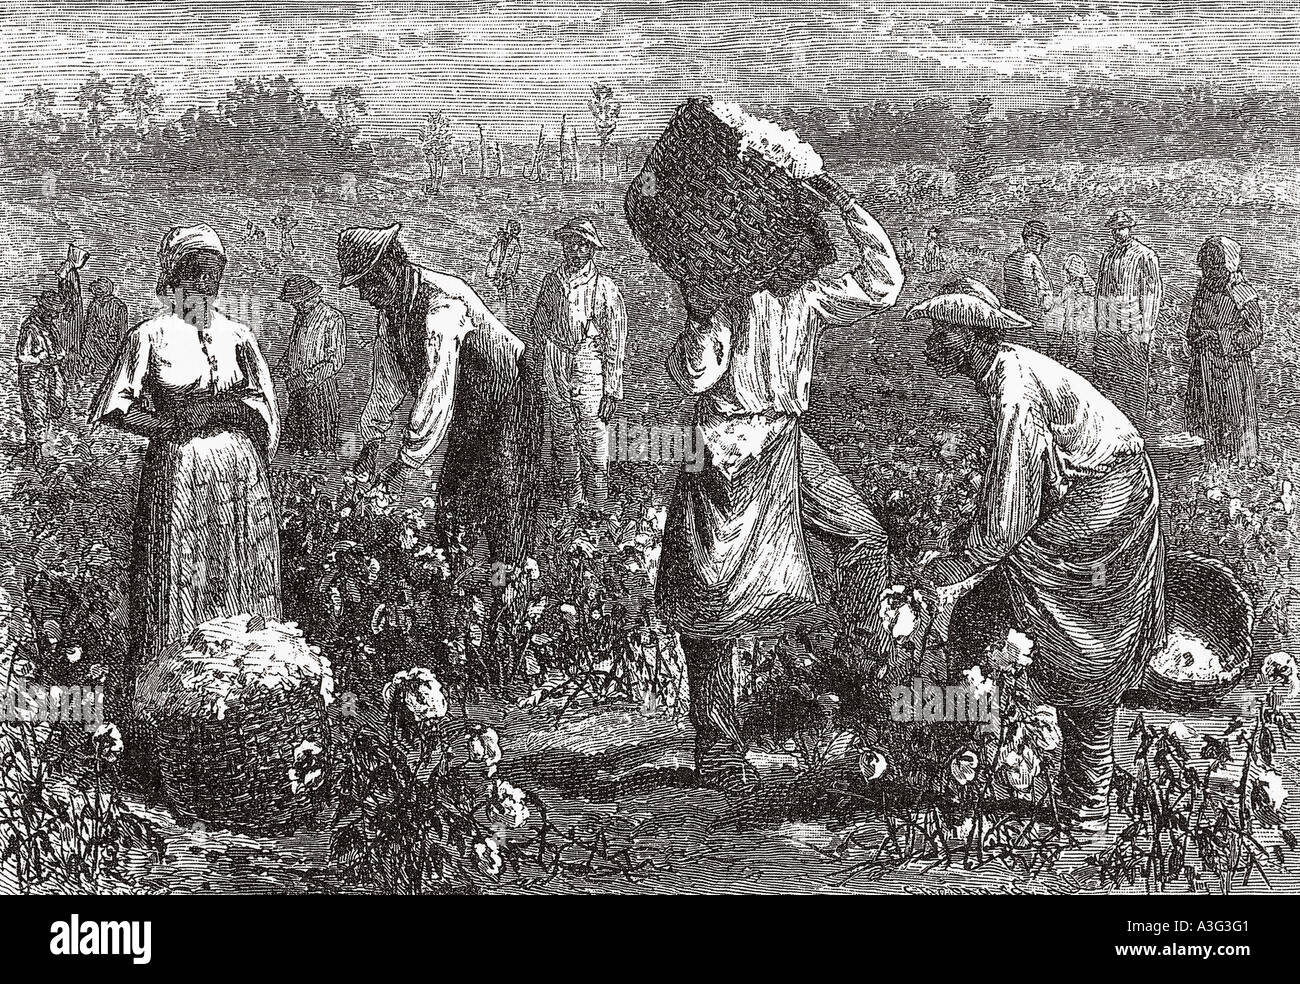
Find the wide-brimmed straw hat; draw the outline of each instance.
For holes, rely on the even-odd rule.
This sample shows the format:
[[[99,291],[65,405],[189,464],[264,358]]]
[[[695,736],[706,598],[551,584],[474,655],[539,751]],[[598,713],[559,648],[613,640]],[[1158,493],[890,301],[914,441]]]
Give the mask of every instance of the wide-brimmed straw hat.
[[[586,218],[574,218],[554,231],[554,235],[556,239],[562,240],[567,237],[575,237],[585,240],[597,249],[603,249],[604,245],[592,221]]]
[[[1114,212],[1109,219],[1106,224],[1108,228],[1130,228],[1136,225],[1133,215],[1128,211],[1123,208]]]
[[[968,278],[962,278],[947,285],[935,296],[912,307],[907,314],[909,318],[927,318],[934,322],[955,325],[987,333],[998,333],[1010,329],[1027,327],[1030,323],[1018,314],[1004,307],[995,294],[984,283]]]
[[[395,240],[401,229],[400,222],[384,228],[368,227],[352,227],[344,229],[339,234],[337,248],[340,277],[339,288],[346,288],[354,286],[377,266],[390,246]]]

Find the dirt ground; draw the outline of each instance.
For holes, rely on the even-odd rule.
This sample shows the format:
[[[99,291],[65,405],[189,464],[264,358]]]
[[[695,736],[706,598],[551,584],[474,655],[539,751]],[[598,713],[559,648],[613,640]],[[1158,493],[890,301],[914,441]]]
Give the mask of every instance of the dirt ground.
[[[829,894],[971,894],[976,893],[1093,894],[1106,892],[1087,856],[1112,839],[1125,821],[1113,817],[1107,836],[1065,854],[1056,868],[1030,878],[995,861],[972,871],[958,863],[918,862],[879,873],[862,870],[870,852],[858,851],[836,859],[827,851],[838,835],[855,828],[869,843],[884,835],[883,825],[867,810],[834,819],[787,819],[801,799],[798,780],[774,778],[758,794],[740,795],[693,789],[689,779],[691,728],[685,721],[649,719],[634,709],[615,706],[572,712],[556,727],[551,717],[500,702],[469,707],[470,717],[492,724],[502,736],[502,775],[540,795],[556,828],[606,832],[612,849],[627,845],[632,866],[593,859],[581,870],[565,871],[546,883],[522,884],[506,876],[495,891],[510,894],[616,893]],[[171,893],[282,893],[354,890],[337,882],[327,866],[328,834],[322,827],[281,838],[258,838],[174,823],[164,810],[148,811],[163,827],[169,848],[163,863],[138,866],[135,873],[154,890]],[[1203,735],[1220,734],[1227,719],[1257,695],[1244,690],[1216,710],[1177,716]],[[1126,737],[1134,711],[1123,711],[1117,726],[1116,751],[1120,766],[1130,767],[1135,743]],[[1300,779],[1300,760],[1292,749],[1278,754],[1275,766],[1289,783]],[[1300,891],[1300,871],[1269,872],[1272,892]],[[1176,718],[1169,713],[1145,711],[1149,722],[1163,726]],[[1300,823],[1293,815],[1288,828],[1300,834]]]

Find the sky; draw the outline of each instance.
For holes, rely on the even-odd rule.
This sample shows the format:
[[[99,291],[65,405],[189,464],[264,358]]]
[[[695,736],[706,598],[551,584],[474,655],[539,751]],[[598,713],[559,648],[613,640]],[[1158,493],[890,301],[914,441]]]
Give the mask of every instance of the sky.
[[[1238,3],[682,3],[386,2],[167,3],[69,0],[58,4],[0,3],[0,104],[14,104],[36,84],[54,88],[69,111],[76,86],[93,69],[119,84],[139,70],[155,77],[173,109],[193,104],[213,106],[237,78],[285,73],[299,82],[308,96],[323,101],[335,85],[360,84],[372,109],[364,124],[370,136],[407,133],[431,110],[448,110],[462,133],[481,121],[497,139],[529,140],[541,124],[553,128],[562,112],[586,119],[589,83],[608,82],[624,103],[624,135],[645,136],[660,130],[675,106],[691,95],[706,94],[747,104],[829,105],[838,108],[883,98],[906,104],[924,95],[962,100],[975,93],[991,95],[998,109],[1054,103],[1073,86],[1101,86],[1126,95],[1198,83],[1225,89],[1295,88],[1300,79],[1300,5],[1281,3],[1256,8]]]

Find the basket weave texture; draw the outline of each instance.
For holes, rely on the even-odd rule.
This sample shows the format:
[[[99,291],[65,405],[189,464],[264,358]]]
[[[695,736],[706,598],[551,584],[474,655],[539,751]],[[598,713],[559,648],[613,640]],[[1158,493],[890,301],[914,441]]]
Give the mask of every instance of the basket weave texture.
[[[806,278],[837,259],[828,228],[820,213],[825,204],[798,179],[752,150],[741,153],[741,135],[711,112],[709,99],[691,99],[676,113],[625,194],[625,211],[632,231],[658,266],[679,283],[686,297],[718,302],[749,296],[764,289],[786,294],[800,285],[798,277],[790,278],[792,269]]]
[[[1215,560],[1189,553],[1172,552],[1167,555],[1165,573],[1166,614],[1169,629],[1181,628],[1198,637],[1217,654],[1225,673],[1217,680],[1181,680],[1162,675],[1148,667],[1141,685],[1142,697],[1158,705],[1185,708],[1210,705],[1221,699],[1240,682],[1252,660],[1253,650],[1254,607],[1250,596],[1229,568]]]
[[[176,816],[251,832],[283,831],[303,825],[314,810],[309,798],[292,793],[289,778],[296,748],[304,741],[326,744],[326,709],[332,698],[333,679],[329,662],[309,645],[295,624],[266,621],[259,616],[242,615],[203,622],[188,639],[171,645],[143,668],[134,698],[136,714],[151,730],[166,796]]]

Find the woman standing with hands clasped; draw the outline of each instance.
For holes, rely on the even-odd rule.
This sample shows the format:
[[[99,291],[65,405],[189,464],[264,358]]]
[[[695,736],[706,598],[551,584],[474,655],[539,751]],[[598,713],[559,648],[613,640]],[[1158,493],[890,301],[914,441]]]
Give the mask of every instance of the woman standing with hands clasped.
[[[91,408],[90,419],[148,438],[137,500],[130,583],[132,636],[127,660],[110,701],[117,713],[128,712],[136,675],[142,663],[210,618],[250,613],[277,620],[281,615],[278,529],[271,496],[268,462],[276,447],[280,424],[270,373],[250,328],[225,316],[215,305],[227,259],[220,239],[209,226],[170,229],[161,244],[157,293],[164,303],[163,311],[129,331]]]

